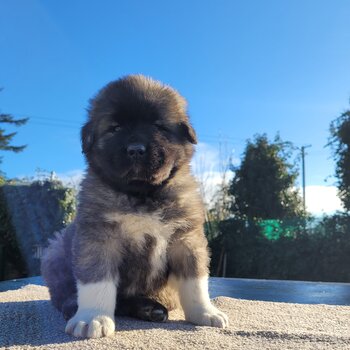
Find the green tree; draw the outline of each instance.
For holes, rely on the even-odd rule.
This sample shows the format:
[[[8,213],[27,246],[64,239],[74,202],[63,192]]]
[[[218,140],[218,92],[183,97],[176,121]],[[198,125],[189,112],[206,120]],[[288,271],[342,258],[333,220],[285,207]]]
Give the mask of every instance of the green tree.
[[[268,137],[264,134],[255,136],[253,141],[248,140],[242,158],[240,166],[233,168],[234,176],[231,182],[229,190],[233,198],[232,207],[232,211],[235,217],[249,220],[262,219],[284,219],[293,218],[304,214],[302,205],[302,201],[295,185],[298,175],[298,171],[295,161],[291,161],[293,153],[295,149],[290,142],[283,142],[277,134],[273,142],[269,142]]]
[[[13,132],[7,133],[2,125],[7,124],[12,125],[17,127],[25,124],[28,120],[28,118],[16,119],[10,114],[8,114],[0,113],[0,151],[10,151],[18,153],[19,152],[23,151],[26,146],[27,145],[16,146],[10,143],[12,142],[14,137],[17,133],[18,132]],[[0,158],[0,164],[1,162],[1,156]]]
[[[330,133],[331,135],[329,141],[328,146],[331,146],[332,150],[336,163],[335,175],[337,179],[337,185],[339,196],[343,204],[344,208],[348,211],[350,211],[350,109],[340,115],[338,118],[331,122],[330,127]]]

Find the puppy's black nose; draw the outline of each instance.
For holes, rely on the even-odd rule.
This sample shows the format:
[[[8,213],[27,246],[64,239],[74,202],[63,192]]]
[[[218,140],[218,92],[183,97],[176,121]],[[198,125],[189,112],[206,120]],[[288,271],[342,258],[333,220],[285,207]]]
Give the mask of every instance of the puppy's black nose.
[[[142,144],[130,144],[127,148],[127,155],[131,158],[138,158],[143,157],[146,152],[146,147]]]

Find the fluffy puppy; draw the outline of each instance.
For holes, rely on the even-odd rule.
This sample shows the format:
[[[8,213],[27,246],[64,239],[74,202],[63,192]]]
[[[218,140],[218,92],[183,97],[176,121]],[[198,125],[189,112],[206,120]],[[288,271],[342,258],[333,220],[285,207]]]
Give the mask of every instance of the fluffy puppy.
[[[96,338],[113,334],[115,327],[114,313],[125,314],[150,320],[160,321],[167,319],[167,310],[180,304],[188,321],[198,325],[225,327],[228,323],[227,317],[210,303],[208,292],[208,270],[209,258],[206,239],[203,232],[204,212],[197,185],[190,171],[190,161],[193,154],[193,145],[197,142],[195,133],[188,119],[185,100],[172,88],[140,75],[133,75],[110,83],[100,91],[90,104],[88,121],[82,129],[82,148],[87,160],[88,168],[79,196],[77,214],[74,222],[52,240],[42,259],[42,273],[50,292],[52,302],[69,320],[66,327],[66,332],[78,337]]]

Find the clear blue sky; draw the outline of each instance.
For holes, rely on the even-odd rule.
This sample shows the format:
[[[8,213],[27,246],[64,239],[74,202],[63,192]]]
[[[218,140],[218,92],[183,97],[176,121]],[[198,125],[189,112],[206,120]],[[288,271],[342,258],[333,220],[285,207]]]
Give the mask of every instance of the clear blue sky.
[[[330,151],[323,146],[327,143],[329,122],[349,107],[350,87],[350,1],[294,0],[278,1],[221,1],[171,1],[41,0],[0,0],[0,86],[4,88],[0,95],[1,112],[11,113],[18,117],[28,116],[32,118],[26,126],[19,128],[15,143],[29,145],[23,153],[15,155],[3,152],[2,170],[10,177],[34,174],[36,168],[63,173],[85,167],[80,150],[79,129],[86,117],[85,109],[89,98],[108,81],[130,73],[143,73],[172,85],[189,100],[189,111],[201,142],[217,146],[221,136],[235,152],[237,158],[242,153],[246,139],[265,131],[271,138],[279,131],[282,138],[298,145],[313,144],[307,155],[307,179],[309,184],[324,184],[324,179],[333,173],[334,164],[330,157]]]

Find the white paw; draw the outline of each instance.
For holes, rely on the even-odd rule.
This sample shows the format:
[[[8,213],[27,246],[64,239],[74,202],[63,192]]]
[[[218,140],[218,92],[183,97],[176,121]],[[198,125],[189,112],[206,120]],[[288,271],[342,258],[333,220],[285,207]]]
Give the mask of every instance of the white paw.
[[[76,313],[74,317],[69,320],[64,331],[76,337],[98,338],[106,336],[110,336],[114,333],[115,329],[115,324],[113,315],[107,315],[100,311],[91,309],[87,309],[85,310],[81,310]]]
[[[229,321],[227,315],[211,305],[210,306],[194,310],[186,315],[186,320],[194,324],[202,326],[210,326],[214,327],[225,328],[229,326]]]

